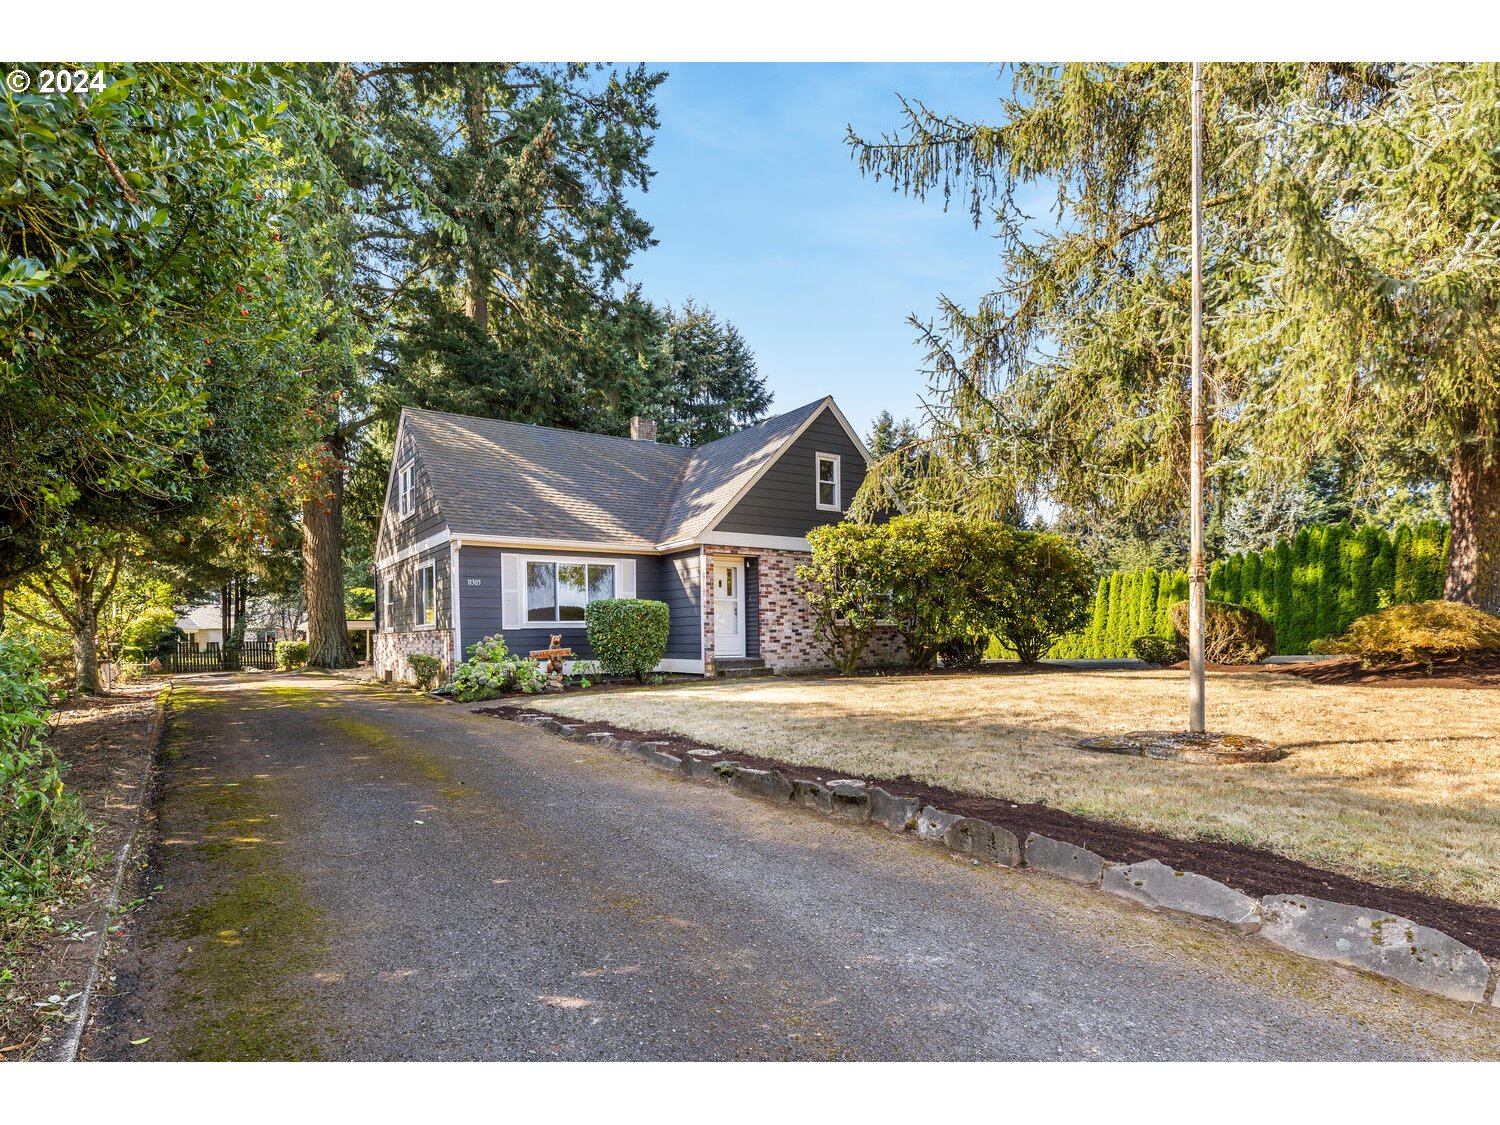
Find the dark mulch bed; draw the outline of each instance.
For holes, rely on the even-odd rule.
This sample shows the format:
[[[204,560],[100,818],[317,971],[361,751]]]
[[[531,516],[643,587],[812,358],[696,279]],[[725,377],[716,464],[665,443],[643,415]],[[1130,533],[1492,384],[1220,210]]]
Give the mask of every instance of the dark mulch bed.
[[[1500,957],[1500,909],[1462,903],[1419,893],[1391,888],[1309,866],[1263,850],[1213,840],[1186,840],[1093,820],[1041,804],[1018,804],[1001,799],[957,793],[904,776],[895,778],[862,777],[896,795],[914,797],[926,804],[1003,826],[1023,841],[1031,831],[1082,846],[1113,862],[1135,862],[1152,859],[1216,879],[1251,895],[1298,894],[1387,911],[1443,931],[1490,957]],[[678,755],[707,744],[664,731],[630,731],[607,724],[553,716],[584,733],[606,732],[616,737],[661,742]],[[861,777],[856,774],[833,775],[801,765],[712,746],[724,752],[725,758],[752,768],[778,769],[790,779],[830,780],[837,777]],[[536,709],[499,705],[479,712],[513,720],[519,713],[538,713]]]
[[[1207,670],[1242,673],[1266,673],[1296,676],[1318,684],[1405,687],[1476,688],[1500,688],[1500,658],[1464,662],[1451,660],[1436,662],[1431,668],[1415,662],[1368,668],[1354,657],[1339,657],[1315,662],[1267,665],[1207,665]],[[1171,666],[1176,670],[1188,670],[1187,661]]]

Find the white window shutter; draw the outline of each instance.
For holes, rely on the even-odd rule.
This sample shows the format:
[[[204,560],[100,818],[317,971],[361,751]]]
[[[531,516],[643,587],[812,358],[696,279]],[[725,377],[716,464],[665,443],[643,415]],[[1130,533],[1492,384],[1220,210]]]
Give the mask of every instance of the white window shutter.
[[[503,553],[501,560],[502,604],[502,630],[513,630],[521,627],[520,583],[520,557],[511,553]]]
[[[618,586],[617,596],[626,599],[632,599],[636,597],[636,561],[632,559],[625,559],[620,561],[617,568]]]

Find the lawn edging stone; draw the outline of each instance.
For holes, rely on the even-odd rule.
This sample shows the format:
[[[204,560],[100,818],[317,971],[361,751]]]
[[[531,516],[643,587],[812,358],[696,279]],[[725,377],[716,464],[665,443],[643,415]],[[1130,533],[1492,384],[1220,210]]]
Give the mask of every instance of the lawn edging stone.
[[[948,826],[942,841],[949,849],[983,860],[1011,867],[1022,866],[1022,855],[1016,836],[1008,830],[979,819],[968,817],[960,817]]]
[[[792,782],[793,789],[792,796],[793,803],[816,812],[831,816],[833,811],[832,793],[827,787],[817,782],[809,780],[797,779]]]
[[[871,818],[871,795],[862,784],[856,785],[846,781],[834,781],[827,786],[830,796],[830,806],[829,814],[838,819],[856,823],[865,823]]]
[[[750,795],[774,801],[790,803],[793,795],[793,785],[780,771],[756,769],[742,767],[737,768],[729,780],[732,788]]]
[[[1106,892],[1131,899],[1152,908],[1168,909],[1223,923],[1240,933],[1253,933],[1262,927],[1258,901],[1217,881],[1191,872],[1179,871],[1156,860],[1152,859],[1133,864],[1110,864],[1103,872],[1101,887]]]
[[[847,778],[826,784],[788,777],[779,770],[751,768],[720,757],[721,750],[693,748],[683,758],[667,752],[665,743],[617,737],[609,732],[579,733],[576,727],[541,714],[517,718],[523,723],[564,737],[611,749],[696,780],[717,780],[742,794],[803,807],[840,820],[877,824],[975,858],[1011,867],[1026,866],[1148,906],[1218,922],[1243,935],[1257,934],[1293,954],[1340,964],[1456,1001],[1500,1006],[1500,967],[1445,932],[1381,911],[1298,895],[1270,895],[1258,900],[1206,876],[1173,868],[1154,859],[1128,864],[1110,863],[1087,848],[1032,832],[1021,846],[1015,835],[1002,827],[920,803]]]
[[[1262,899],[1262,913],[1265,920],[1259,934],[1270,942],[1303,956],[1335,962],[1397,980],[1422,990],[1465,1002],[1483,1003],[1490,981],[1491,967],[1482,954],[1444,933],[1391,914],[1305,896],[1275,895]]]
[[[915,828],[920,809],[920,802],[914,798],[901,797],[891,794],[879,786],[874,786],[870,791],[872,822],[879,824],[894,832],[904,832]]]
[[[1031,833],[1025,841],[1024,854],[1026,865],[1054,876],[1090,886],[1097,886],[1101,881],[1106,862],[1102,857],[1087,849],[1070,843]]]
[[[918,838],[933,844],[942,844],[949,829],[954,823],[963,818],[960,814],[946,812],[929,805],[922,809],[917,818],[915,829]]]

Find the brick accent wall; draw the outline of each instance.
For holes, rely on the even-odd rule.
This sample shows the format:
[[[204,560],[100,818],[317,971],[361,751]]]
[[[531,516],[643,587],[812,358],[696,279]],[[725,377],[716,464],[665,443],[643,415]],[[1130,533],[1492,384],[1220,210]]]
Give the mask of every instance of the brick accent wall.
[[[831,660],[816,635],[812,608],[804,593],[808,584],[796,576],[796,568],[810,561],[809,552],[714,546],[705,546],[704,603],[703,623],[706,675],[714,675],[712,659],[714,642],[713,599],[713,563],[715,554],[756,557],[759,600],[760,655],[767,667],[778,674],[831,669]],[[880,626],[861,660],[860,667],[881,667],[899,665],[905,660],[904,644],[894,629]]]
[[[407,658],[409,654],[426,654],[436,657],[442,662],[446,675],[451,675],[454,666],[452,651],[453,636],[451,629],[426,629],[409,631],[377,632],[372,634],[372,663],[377,676],[383,679],[389,670],[392,680],[403,682],[415,682],[415,678]]]

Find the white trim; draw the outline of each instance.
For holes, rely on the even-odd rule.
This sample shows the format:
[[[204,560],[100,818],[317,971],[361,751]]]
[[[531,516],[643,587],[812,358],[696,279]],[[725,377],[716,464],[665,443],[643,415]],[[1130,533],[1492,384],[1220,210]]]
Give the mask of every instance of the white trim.
[[[519,565],[519,556],[512,552],[503,552],[500,561],[501,583],[501,630],[505,631],[521,628]]]
[[[398,502],[397,509],[399,521],[404,521],[415,513],[415,472],[416,458],[413,456],[402,465],[398,474]]]
[[[714,649],[715,659],[744,659],[747,654],[746,623],[746,599],[745,590],[746,568],[744,555],[717,555],[715,559],[715,580],[717,585],[719,572],[737,572],[739,579],[736,593],[732,599],[737,601],[739,626],[737,651],[726,648],[721,650],[719,629],[720,617],[715,603],[715,626]],[[717,600],[716,587],[710,594]]]
[[[705,674],[705,665],[703,660],[669,658],[662,661],[652,670],[658,672],[698,674]],[[565,675],[574,675],[576,666],[581,663],[597,665],[598,661],[564,660],[563,665]]]
[[[414,630],[432,630],[437,628],[436,559],[416,567],[413,573],[414,583],[413,595],[414,609]],[[428,570],[432,570],[433,620],[429,623],[425,621],[426,608],[424,575]]]
[[[399,550],[393,554],[382,559],[377,559],[376,565],[377,569],[383,569],[448,542],[454,537],[446,525],[442,531],[433,533],[424,539]]]
[[[805,537],[788,537],[724,532],[711,534],[699,541],[704,548],[711,550],[713,546],[738,547],[807,552],[811,552],[811,545]]]
[[[596,558],[581,556],[559,556],[517,555],[518,577],[517,592],[530,587],[526,568],[532,563],[571,564],[591,564],[611,567],[614,571],[614,598],[626,597],[621,591],[623,581],[621,560],[616,558]],[[587,620],[561,620],[541,621],[530,619],[528,609],[518,596],[518,608],[521,623],[516,628],[551,628],[578,630],[587,628]],[[634,573],[630,577],[631,597],[633,597]],[[630,565],[633,572],[633,559]]]
[[[453,649],[453,662],[455,666],[463,662],[465,657],[462,640],[460,605],[459,556],[461,544],[457,538],[450,541],[450,594],[451,616],[450,627]]]
[[[842,512],[841,471],[841,455],[823,452],[815,452],[815,505],[818,510]],[[821,486],[824,482],[821,477],[821,463],[825,461],[831,462],[833,467],[833,504],[824,504],[821,500]]]
[[[579,541],[551,538],[532,538],[489,535],[465,532],[454,532],[467,546],[510,547],[525,549],[568,550],[615,554],[657,554],[661,550],[656,544],[627,545],[592,541]]]

